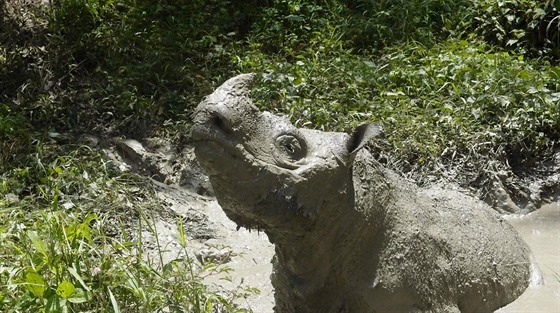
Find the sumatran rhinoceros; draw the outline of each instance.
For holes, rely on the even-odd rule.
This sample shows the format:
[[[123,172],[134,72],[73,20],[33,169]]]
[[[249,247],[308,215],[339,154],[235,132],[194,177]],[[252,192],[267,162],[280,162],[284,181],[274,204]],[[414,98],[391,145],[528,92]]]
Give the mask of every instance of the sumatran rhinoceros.
[[[427,190],[420,189],[378,163],[364,147],[365,143],[380,132],[374,124],[360,126],[351,134],[295,128],[287,117],[259,111],[252,103],[249,91],[255,74],[243,74],[230,79],[202,101],[195,111],[192,133],[197,158],[207,172],[218,201],[228,217],[241,227],[263,230],[275,247],[272,281],[275,291],[275,312],[297,313],[448,312],[491,312],[513,301],[528,287],[531,275],[530,250],[509,223],[484,204],[458,192],[433,189]]]

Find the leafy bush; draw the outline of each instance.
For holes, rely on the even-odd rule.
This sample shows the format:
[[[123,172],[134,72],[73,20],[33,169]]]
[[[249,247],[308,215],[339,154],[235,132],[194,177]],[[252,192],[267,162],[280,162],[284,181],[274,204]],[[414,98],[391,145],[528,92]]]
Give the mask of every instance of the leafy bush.
[[[262,86],[255,91],[259,106],[291,115],[296,124],[330,130],[341,130],[369,120],[383,122],[393,151],[399,158],[409,158],[411,163],[439,157],[445,149],[464,153],[475,144],[488,141],[495,145],[507,147],[512,163],[529,160],[545,151],[560,138],[560,112],[558,105],[560,97],[559,67],[543,67],[522,57],[503,52],[488,52],[492,49],[483,43],[474,44],[464,41],[451,40],[430,48],[417,44],[407,44],[386,48],[381,58],[369,59],[343,51],[332,57],[320,50],[297,55],[294,63],[275,57],[269,58],[255,50],[239,62],[243,72],[264,69]]]
[[[150,212],[161,209],[147,184],[138,177],[113,172],[98,154],[81,146],[66,152],[45,146],[21,165],[1,175],[0,196],[0,303],[1,312],[160,312],[168,310],[174,312],[246,312],[232,305],[232,300],[249,292],[241,289],[238,293],[229,293],[208,288],[202,281],[204,275],[213,275],[225,270],[212,263],[202,263],[189,257],[184,229],[180,219],[177,225],[180,235],[178,239],[182,252],[166,264],[162,260],[163,247],[156,246],[157,261],[146,255],[142,234],[155,232]]]
[[[300,49],[314,49],[322,47],[336,52],[343,44],[345,49],[372,51],[395,44],[412,40],[430,44],[436,40],[457,32],[457,25],[469,18],[465,9],[472,3],[466,0],[444,1],[436,0],[424,1],[339,1],[335,0],[321,1],[281,0],[273,2],[259,11],[254,12],[254,22],[249,37],[252,42],[260,42],[262,51],[269,53],[297,54]],[[334,41],[338,44],[333,46]]]
[[[467,9],[472,5],[470,0],[454,0],[450,1],[436,0],[418,0],[408,1],[404,0],[392,1],[378,1],[355,0],[347,2],[350,10],[350,21],[347,31],[347,37],[352,41],[352,47],[363,49],[380,48],[412,40],[428,45],[445,38],[450,35],[458,35],[463,31],[460,27],[472,17]]]
[[[18,114],[11,111],[7,105],[3,104],[4,105],[0,105],[0,140],[5,141],[13,137],[17,137],[22,133],[25,128],[24,124],[26,120]]]
[[[185,117],[205,94],[218,82],[235,72],[230,63],[232,55],[223,47],[236,39],[246,23],[243,8],[249,6],[250,2],[238,7],[233,3],[221,1],[190,1],[179,5],[175,1],[140,2],[125,0],[114,1],[94,0],[62,0],[34,9],[43,14],[35,19],[30,12],[22,22],[11,17],[2,22],[7,30],[0,48],[0,63],[5,70],[0,72],[1,96],[5,99],[19,98],[17,103],[7,103],[14,111],[30,113],[30,123],[42,129],[73,130],[94,128],[99,132],[136,130],[136,137],[150,131],[153,124],[159,124],[170,118]],[[26,20],[34,20],[35,24],[31,28],[26,24]],[[22,36],[24,30],[31,35]],[[111,128],[102,126],[111,123]]]
[[[289,58],[299,54],[301,50],[328,49],[336,53],[342,43],[339,39],[344,33],[348,24],[347,18],[342,15],[345,7],[336,1],[327,1],[323,6],[312,1],[304,1],[282,0],[264,8],[259,12],[255,12],[254,21],[248,35],[250,42],[258,43],[260,51],[271,54],[279,53]]]
[[[188,115],[201,98],[220,82],[242,70],[237,64],[251,61],[250,54],[263,54],[281,63],[311,62],[333,77],[337,70],[327,69],[329,60],[355,58],[357,50],[365,53],[411,40],[429,46],[449,35],[459,36],[470,24],[482,35],[493,34],[496,27],[504,28],[499,44],[510,42],[511,30],[523,24],[522,19],[532,16],[544,22],[550,19],[541,14],[534,15],[536,2],[529,1],[475,2],[463,0],[449,1],[317,1],[283,0],[262,2],[256,1],[191,1],[181,4],[171,1],[149,2],[89,0],[61,0],[48,7],[47,23],[38,23],[28,31],[32,37],[14,33],[6,38],[5,67],[8,71],[0,78],[6,88],[3,94],[11,99],[18,97],[18,104],[6,102],[12,111],[24,113],[30,125],[37,125],[44,129],[94,129],[99,132],[117,131],[129,136],[141,136],[166,120],[189,119]],[[9,27],[16,22],[13,18],[5,20],[8,31],[25,29],[24,25]],[[533,37],[528,30],[518,45]],[[506,10],[509,15],[484,18]],[[314,82],[318,89],[330,86]],[[509,28],[504,24],[516,15]],[[554,7],[550,3],[545,7],[554,12]],[[523,5],[531,7],[524,11],[519,8]],[[264,68],[252,67],[258,73]],[[542,48],[543,53],[553,49]]]
[[[31,140],[30,129],[29,125],[27,125],[25,118],[18,112],[13,112],[6,104],[0,104],[0,174],[5,170],[5,164],[9,164],[19,153],[26,150]]]
[[[459,153],[464,153],[474,145],[484,142],[491,142],[493,146],[504,146],[509,152],[508,157],[512,163],[531,160],[551,146],[560,136],[559,88],[560,84],[559,67],[546,68],[532,62],[525,61],[523,57],[501,52],[489,53],[490,48],[483,44],[475,45],[462,41],[450,41],[443,45],[438,45],[431,49],[416,45],[408,54],[403,54],[403,49],[396,49],[386,54],[384,58],[390,62],[385,75],[381,72],[382,85],[393,89],[400,100],[419,110],[422,128],[417,137],[407,131],[401,139],[406,147],[407,137],[419,142],[411,146],[434,147],[436,155],[446,149],[459,149]],[[397,133],[407,129],[395,124]],[[430,138],[439,138],[434,142]]]
[[[521,53],[531,56],[546,57],[556,60],[560,59],[560,2],[556,0],[543,1],[525,0],[501,0],[497,1],[483,0],[475,0],[473,10],[474,18],[472,22],[475,32],[483,36],[487,41],[505,48],[514,49]]]

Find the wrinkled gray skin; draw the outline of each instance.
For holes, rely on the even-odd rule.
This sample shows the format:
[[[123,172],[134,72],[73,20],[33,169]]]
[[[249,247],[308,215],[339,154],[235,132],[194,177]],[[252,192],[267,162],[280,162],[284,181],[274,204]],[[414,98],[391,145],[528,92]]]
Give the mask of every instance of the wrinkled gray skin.
[[[197,158],[206,170],[220,204],[229,217],[241,227],[264,230],[276,249],[272,282],[275,289],[275,312],[298,313],[322,313],[339,312],[360,313],[385,312],[491,312],[517,298],[528,286],[531,273],[528,248],[509,224],[480,202],[456,192],[437,190],[421,190],[381,166],[362,145],[380,132],[375,125],[362,125],[352,134],[295,128],[286,117],[259,111],[252,103],[249,90],[254,74],[243,74],[229,80],[202,101],[196,110],[192,131]]]

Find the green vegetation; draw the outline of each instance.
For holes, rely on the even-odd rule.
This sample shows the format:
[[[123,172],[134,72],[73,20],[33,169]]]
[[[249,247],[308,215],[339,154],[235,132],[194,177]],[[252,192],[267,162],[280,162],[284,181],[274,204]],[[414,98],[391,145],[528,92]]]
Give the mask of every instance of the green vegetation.
[[[492,136],[495,145],[504,146],[512,156],[522,152],[522,161],[539,156],[559,139],[558,87],[559,75],[558,58],[560,23],[557,1],[390,1],[386,2],[354,1],[191,1],[187,4],[164,1],[137,1],[62,0],[41,9],[25,10],[5,18],[0,59],[2,63],[1,136],[30,143],[25,134],[47,130],[122,134],[139,137],[180,121],[189,121],[189,114],[200,99],[218,84],[236,73],[250,71],[262,73],[263,80],[258,91],[259,103],[263,107],[290,114],[300,124],[323,129],[342,129],[366,120],[383,121],[396,158],[409,159],[413,162],[437,158],[445,148],[462,149]],[[4,141],[3,158],[7,158],[26,145],[8,145]]]
[[[140,221],[135,229],[150,229],[148,212],[161,205],[148,196],[149,186],[140,178],[113,170],[96,151],[49,140],[49,132],[142,138],[150,134],[173,137],[178,133],[187,133],[191,112],[201,98],[226,79],[238,73],[252,71],[262,74],[254,93],[258,105],[265,109],[289,114],[296,125],[327,130],[346,130],[365,121],[382,122],[387,139],[382,149],[392,167],[405,172],[441,164],[448,165],[463,158],[476,162],[496,161],[506,168],[528,168],[547,158],[560,142],[560,2],[527,0],[435,0],[409,1],[195,0],[179,2],[168,0],[59,0],[45,5],[24,5],[18,0],[0,1],[0,311],[70,311],[153,312],[164,309],[193,312],[236,311],[230,300],[238,295],[225,295],[209,290],[202,283],[193,261],[186,257],[162,267],[143,258],[141,242],[121,232],[130,212]]]
[[[166,312],[246,312],[231,305],[233,299],[245,296],[252,291],[240,289],[238,293],[228,294],[207,288],[202,281],[205,276],[215,275],[228,269],[212,263],[202,263],[189,257],[183,223],[177,220],[180,235],[177,239],[183,249],[171,261],[164,263],[162,259],[164,247],[156,246],[156,260],[143,257],[143,233],[147,231],[156,235],[152,216],[159,213],[160,206],[148,185],[138,177],[117,173],[107,166],[100,154],[85,147],[65,147],[68,151],[49,146],[43,146],[24,162],[27,167],[16,167],[3,174],[0,189],[0,305],[1,312]]]
[[[430,48],[417,44],[404,44],[384,49],[384,55],[376,59],[357,57],[347,54],[324,60],[312,60],[304,56],[287,70],[285,65],[268,59],[260,64],[247,66],[248,70],[263,68],[269,73],[265,75],[266,84],[259,90],[261,105],[287,111],[298,121],[308,121],[323,128],[340,129],[356,123],[369,120],[382,121],[389,139],[399,151],[393,151],[401,156],[419,157],[438,157],[444,149],[454,148],[462,152],[472,143],[486,141],[497,136],[496,142],[516,150],[519,144],[529,150],[520,152],[537,153],[555,141],[544,134],[558,136],[560,91],[559,68],[546,68],[524,60],[522,56],[512,57],[508,52],[490,52],[486,44],[454,40],[448,40]],[[282,99],[282,108],[266,99],[276,97]],[[282,68],[291,74],[286,75],[281,73]]]

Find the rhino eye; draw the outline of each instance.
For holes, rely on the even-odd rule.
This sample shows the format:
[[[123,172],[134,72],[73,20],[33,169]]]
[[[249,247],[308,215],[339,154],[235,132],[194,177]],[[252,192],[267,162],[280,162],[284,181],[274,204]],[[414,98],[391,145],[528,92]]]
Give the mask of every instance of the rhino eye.
[[[296,137],[292,135],[284,134],[277,137],[276,142],[276,146],[281,150],[293,160],[297,160],[303,157],[305,153],[305,145]]]

